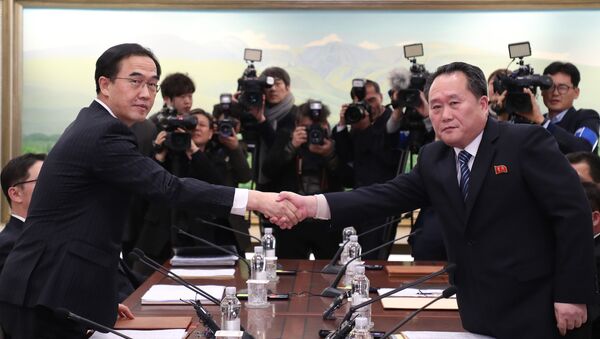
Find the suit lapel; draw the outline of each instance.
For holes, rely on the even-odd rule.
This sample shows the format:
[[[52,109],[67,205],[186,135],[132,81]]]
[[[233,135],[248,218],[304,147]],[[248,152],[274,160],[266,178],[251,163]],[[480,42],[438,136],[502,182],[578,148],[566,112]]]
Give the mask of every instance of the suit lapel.
[[[471,172],[469,184],[469,190],[466,202],[466,210],[465,214],[467,223],[477,198],[477,196],[483,186],[484,180],[491,167],[491,164],[496,150],[493,144],[499,135],[498,124],[489,117],[483,134]]]
[[[435,167],[436,168],[445,169],[441,171],[442,184],[448,197],[448,202],[452,205],[452,209],[456,212],[461,225],[465,225],[465,207],[461,193],[458,185],[455,155],[453,148],[447,146],[447,150],[445,153],[440,159],[440,165]]]

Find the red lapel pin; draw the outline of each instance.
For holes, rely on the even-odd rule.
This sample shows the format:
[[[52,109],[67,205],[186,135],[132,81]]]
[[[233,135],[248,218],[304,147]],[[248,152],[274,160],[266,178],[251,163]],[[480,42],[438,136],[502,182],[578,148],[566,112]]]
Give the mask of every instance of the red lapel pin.
[[[496,165],[494,166],[495,174],[497,175],[505,173],[508,173],[508,167],[505,165]]]

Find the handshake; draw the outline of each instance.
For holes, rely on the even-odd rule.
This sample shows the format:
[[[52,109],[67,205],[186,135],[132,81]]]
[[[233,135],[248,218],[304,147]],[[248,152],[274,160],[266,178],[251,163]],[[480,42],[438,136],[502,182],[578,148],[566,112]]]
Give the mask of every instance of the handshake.
[[[288,229],[307,218],[313,218],[317,216],[318,206],[319,206],[317,196],[303,196],[290,192],[273,193],[250,190],[248,194],[248,200],[247,209],[260,212],[268,218],[270,222],[277,225],[283,229]]]

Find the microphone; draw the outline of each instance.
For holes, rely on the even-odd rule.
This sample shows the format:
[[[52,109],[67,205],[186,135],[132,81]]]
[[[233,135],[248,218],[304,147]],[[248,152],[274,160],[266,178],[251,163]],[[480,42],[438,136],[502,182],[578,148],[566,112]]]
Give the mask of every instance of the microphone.
[[[401,67],[395,68],[391,70],[389,74],[390,86],[393,90],[397,91],[406,89],[410,86],[411,78],[411,73],[408,69]]]
[[[457,293],[457,289],[453,284],[443,291],[441,295],[437,297],[420,308],[414,311],[391,330],[389,332],[385,333],[382,339],[388,338],[391,335],[396,331],[402,326],[412,319],[419,313],[432,304],[443,298],[449,298]]]
[[[325,320],[334,320],[335,318],[332,314],[340,307],[342,303],[345,299],[350,297],[351,291],[347,291],[345,292],[340,294],[336,297],[335,298],[329,306],[327,310],[324,311],[322,317]]]
[[[339,258],[343,249],[349,241],[348,238],[337,251],[331,260],[321,271],[321,273],[326,274],[338,274],[342,267],[343,266],[335,264],[335,263]],[[385,223],[372,228],[356,236],[360,237],[373,232],[400,220],[404,217],[399,217],[389,221]]]
[[[359,258],[363,255],[371,253],[381,248],[389,245],[397,241],[419,233],[422,229],[417,229],[411,233],[397,238],[390,241],[386,242],[367,251],[362,253],[361,256],[358,256],[351,259],[342,267],[336,276],[333,282],[326,288],[325,288],[321,294],[321,296],[326,297],[336,297],[343,292],[336,288],[341,279],[343,274],[346,270],[349,264],[353,261]]]
[[[375,298],[366,301],[354,306],[350,307],[350,308],[344,317],[343,321],[347,321],[356,310],[363,307],[385,298],[404,289],[418,285],[426,281],[445,273],[452,273],[456,268],[456,264],[450,263],[442,269],[422,277],[412,282],[403,285],[397,288],[383,294]]]
[[[194,235],[187,232],[176,226],[172,226],[172,228],[178,232],[180,234],[181,234],[185,235],[195,240],[199,241],[203,243],[219,250],[225,253],[236,256],[238,258],[243,262],[245,263],[247,267],[249,273],[251,270],[250,265],[246,259],[241,256],[237,253],[229,250],[223,247],[206,240]]]
[[[223,229],[242,235],[253,239],[257,241],[258,241],[259,244],[263,244],[261,239],[251,235],[252,234],[245,233],[243,232],[230,227],[209,221],[200,217],[199,217],[195,219],[197,220],[208,225],[209,225]]]
[[[145,253],[140,248],[136,248],[132,250],[129,256],[134,260],[138,259],[144,264],[156,271],[178,283],[183,286],[204,297],[216,305],[220,305],[220,301],[196,286],[190,283],[152,259],[145,255]]]
[[[120,337],[128,339],[132,339],[132,338],[121,333],[115,330],[78,315],[71,312],[63,308],[58,308],[53,311],[55,317],[61,319],[69,319],[84,325],[89,328],[99,332],[106,333],[110,332]]]
[[[342,323],[338,329],[330,333],[326,338],[327,339],[343,339],[347,338],[350,333],[355,325],[355,321],[353,320],[347,320]]]

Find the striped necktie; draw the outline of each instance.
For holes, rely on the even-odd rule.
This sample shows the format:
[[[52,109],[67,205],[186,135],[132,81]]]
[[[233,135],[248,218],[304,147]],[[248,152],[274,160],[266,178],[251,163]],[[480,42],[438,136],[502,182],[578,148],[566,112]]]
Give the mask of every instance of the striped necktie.
[[[460,182],[460,189],[464,200],[466,200],[468,193],[470,175],[470,171],[468,165],[468,163],[472,155],[466,151],[464,150],[459,152],[458,157],[461,175]]]

